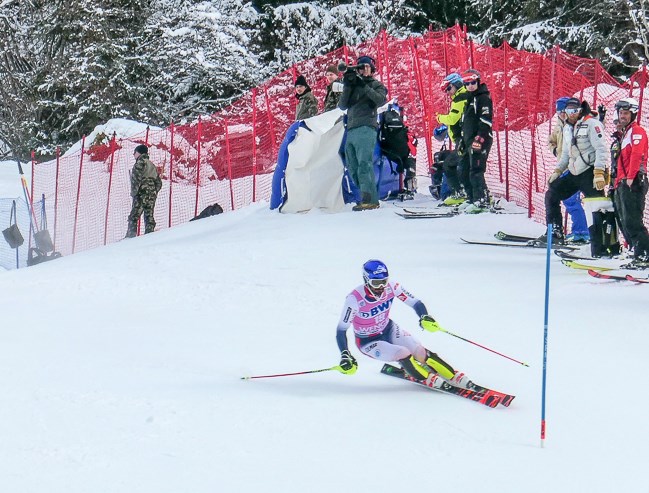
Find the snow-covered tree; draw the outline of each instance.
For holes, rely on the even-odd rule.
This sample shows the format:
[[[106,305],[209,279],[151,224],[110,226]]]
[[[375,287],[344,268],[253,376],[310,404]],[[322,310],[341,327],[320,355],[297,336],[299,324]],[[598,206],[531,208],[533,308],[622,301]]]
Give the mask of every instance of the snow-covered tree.
[[[268,75],[263,69],[257,55],[251,49],[258,34],[259,13],[247,3],[240,0],[153,0],[151,8],[152,13],[146,25],[147,44],[147,62],[156,74],[147,82],[154,90],[159,117],[164,121],[213,112],[234,99]]]

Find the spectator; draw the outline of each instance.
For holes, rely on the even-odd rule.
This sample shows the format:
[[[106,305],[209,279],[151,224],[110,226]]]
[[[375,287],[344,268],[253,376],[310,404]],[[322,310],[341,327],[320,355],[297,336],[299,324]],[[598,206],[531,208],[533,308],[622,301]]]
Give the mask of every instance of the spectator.
[[[296,109],[296,121],[306,119],[316,115],[318,111],[317,101],[303,75],[299,75],[295,82],[295,90],[298,103]]]
[[[469,69],[463,73],[462,78],[469,94],[462,120],[462,145],[457,149],[460,155],[468,154],[468,159],[463,157],[463,164],[461,168],[461,177],[467,196],[468,201],[458,207],[466,213],[480,213],[489,206],[489,194],[484,177],[486,170],[488,156],[493,142],[492,131],[493,106],[491,96],[485,83],[481,82],[481,75],[477,70]]]
[[[560,202],[581,190],[585,197],[586,218],[589,225],[591,241],[591,253],[595,258],[606,254],[601,235],[594,234],[594,213],[601,210],[612,211],[612,203],[605,195],[604,189],[606,184],[605,172],[607,171],[610,156],[603,135],[603,127],[600,121],[595,117],[586,101],[581,101],[575,98],[569,98],[566,103],[566,124],[564,128],[562,153],[555,169],[548,180],[549,187],[545,194],[546,222],[553,225],[553,242],[560,244],[566,243],[563,232]],[[547,235],[543,234],[537,241],[543,243],[547,242]],[[566,169],[570,172],[563,174]]]
[[[132,208],[128,218],[128,226],[126,238],[131,238],[137,236],[137,222],[144,211],[145,234],[154,232],[156,224],[154,217],[154,211],[157,195],[162,186],[162,181],[155,166],[149,159],[147,146],[141,144],[134,148],[134,156],[136,161],[131,173],[131,186]]]
[[[637,120],[639,105],[635,98],[624,98],[617,102],[615,106],[621,131],[620,150],[617,156],[614,200],[616,217],[628,243],[633,250],[634,259],[629,266],[640,268],[649,268],[649,235],[643,222],[643,218],[646,196],[649,186],[647,178],[647,168],[648,148],[647,133]]]
[[[343,84],[339,80],[339,72],[336,65],[330,65],[326,70],[325,76],[328,81],[324,103],[324,108],[323,113],[337,108],[343,89]]]
[[[469,95],[461,77],[458,73],[451,73],[444,78],[441,85],[442,90],[451,98],[451,106],[448,114],[436,114],[437,122],[447,127],[450,139],[456,149],[446,153],[443,162],[443,171],[446,176],[448,185],[452,194],[444,199],[444,204],[450,206],[462,204],[466,199],[466,195],[462,190],[458,174],[458,167],[461,161],[457,152],[462,136],[462,118]],[[468,163],[468,156],[466,155],[462,158]]]
[[[571,217],[572,224],[571,233],[566,239],[572,243],[588,243],[590,240],[586,218],[581,201],[581,192],[577,191],[574,195],[563,201],[564,206]],[[560,157],[562,152],[563,144],[563,131],[565,126],[566,114],[565,112],[566,102],[571,98],[567,97],[561,97],[556,102],[557,123],[548,138],[548,147],[555,157]]]
[[[379,208],[378,196],[373,167],[373,156],[377,141],[377,108],[386,103],[387,90],[384,85],[373,77],[376,70],[374,59],[368,56],[360,56],[357,61],[357,66],[348,68],[345,73],[343,79],[344,88],[339,104],[340,109],[347,110],[345,158],[352,178],[361,191],[361,201],[353,208],[354,212]]]

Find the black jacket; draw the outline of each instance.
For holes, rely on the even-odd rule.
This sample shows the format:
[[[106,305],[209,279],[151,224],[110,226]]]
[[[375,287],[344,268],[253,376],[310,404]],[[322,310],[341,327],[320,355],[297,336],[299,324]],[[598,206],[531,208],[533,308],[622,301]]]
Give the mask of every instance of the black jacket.
[[[480,136],[487,142],[492,142],[493,105],[489,92],[485,83],[481,83],[476,91],[469,96],[463,117],[462,130],[462,136],[466,147],[469,148],[473,142],[476,136]]]

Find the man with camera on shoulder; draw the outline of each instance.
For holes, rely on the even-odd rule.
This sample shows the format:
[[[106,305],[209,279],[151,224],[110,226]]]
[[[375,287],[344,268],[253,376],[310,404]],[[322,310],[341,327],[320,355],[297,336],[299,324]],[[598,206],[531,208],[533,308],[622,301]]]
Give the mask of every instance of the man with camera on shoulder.
[[[346,126],[347,132],[345,152],[346,162],[353,180],[361,191],[361,201],[353,207],[353,211],[361,211],[379,208],[379,203],[373,168],[373,155],[377,140],[378,123],[377,118],[377,109],[386,103],[387,88],[372,76],[376,71],[375,59],[365,55],[358,58],[356,66],[348,67],[342,62],[339,66],[340,71],[344,71],[343,82],[343,90],[338,107],[347,111],[347,117]]]

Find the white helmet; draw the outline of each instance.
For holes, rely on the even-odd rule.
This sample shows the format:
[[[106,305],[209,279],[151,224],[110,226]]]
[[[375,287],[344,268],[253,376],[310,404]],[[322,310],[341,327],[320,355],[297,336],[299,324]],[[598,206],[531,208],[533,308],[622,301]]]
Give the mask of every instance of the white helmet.
[[[634,98],[628,97],[629,98],[624,98],[618,101],[615,105],[615,109],[619,112],[619,110],[628,110],[636,116],[639,110],[639,105],[638,101]]]

